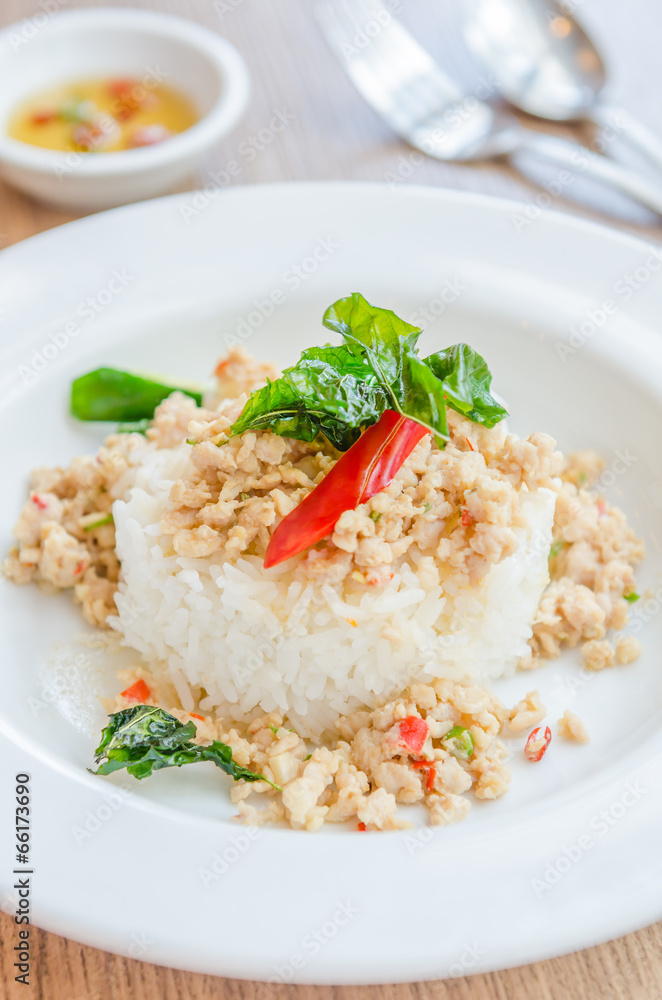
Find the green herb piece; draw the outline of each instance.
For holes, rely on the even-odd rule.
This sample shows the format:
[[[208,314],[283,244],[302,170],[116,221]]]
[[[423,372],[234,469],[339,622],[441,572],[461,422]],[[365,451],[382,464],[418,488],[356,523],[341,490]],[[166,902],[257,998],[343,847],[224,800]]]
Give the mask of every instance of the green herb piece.
[[[156,407],[173,392],[178,390],[194,399],[199,406],[202,402],[202,393],[196,390],[169,385],[111,368],[100,368],[76,379],[72,384],[71,397],[71,412],[74,417],[88,421],[112,421],[133,422],[152,418]]]
[[[382,515],[380,512],[372,511],[371,511],[369,515],[370,518],[376,523],[379,521]]]
[[[231,429],[231,434],[240,434],[249,429],[268,429],[277,434],[312,442],[322,432],[338,450],[345,451],[358,439],[362,427],[376,422],[386,407],[386,401],[375,377],[362,360],[345,346],[335,347],[326,346],[306,349],[295,366],[285,370],[282,376],[251,395],[240,416]]]
[[[561,552],[564,548],[566,544],[564,540],[558,539],[551,544],[549,555],[549,559],[556,558]]]
[[[186,443],[192,446],[196,445],[198,442],[195,440],[197,439],[186,439]]]
[[[474,747],[474,743],[472,735],[469,729],[461,726],[454,726],[442,739],[442,745],[450,754],[459,759],[467,760],[471,757]]]
[[[483,357],[466,344],[460,343],[447,348],[427,358],[425,362],[439,379],[443,380],[447,405],[474,422],[491,428],[508,416],[508,411],[499,404],[490,393],[492,377],[486,362]]]
[[[363,356],[372,370],[387,400],[386,406],[416,421],[430,430],[440,443],[448,438],[444,387],[416,351],[416,345],[422,331],[402,320],[392,311],[372,306],[361,294],[356,293],[333,304],[324,315],[324,325],[340,334],[348,345],[359,357]]]
[[[304,757],[304,761],[311,759],[312,755],[313,754],[309,754]]]
[[[270,724],[269,727],[273,734],[276,735],[277,735],[278,731],[278,727],[272,724]]]
[[[280,435],[311,442],[321,433],[339,450],[347,451],[365,428],[377,422],[385,410],[392,409],[419,423],[434,434],[440,448],[448,438],[446,411],[447,404],[475,421],[491,427],[508,414],[490,395],[491,374],[483,358],[465,344],[455,345],[425,360],[419,357],[416,345],[422,331],[400,319],[392,311],[372,306],[361,294],[356,293],[331,305],[324,315],[324,326],[343,336],[343,345],[311,348],[303,352],[298,363],[284,372],[283,376],[252,394],[230,433],[239,434],[250,429],[267,429]]]
[[[625,600],[630,603],[634,603],[640,600],[640,595],[635,592],[631,592],[631,593],[623,595]]]
[[[249,499],[249,494],[246,492],[241,492],[239,495],[239,499],[242,503],[243,502]]]
[[[124,422],[119,423],[117,429],[117,433],[138,433],[144,435],[152,424],[152,419],[148,418],[145,418],[140,420]]]
[[[267,779],[262,775],[247,769],[233,761],[231,748],[219,741],[214,741],[208,746],[199,746],[189,741],[196,735],[196,726],[191,720],[184,725],[171,715],[158,707],[146,705],[138,705],[110,715],[109,724],[102,730],[102,740],[95,752],[95,763],[100,766],[92,773],[105,775],[124,768],[135,778],[142,779],[150,776],[157,769],[205,761],[210,761],[236,780],[243,779],[249,782]]]
[[[59,116],[62,120],[73,123],[89,122],[97,110],[96,104],[90,100],[82,100],[79,98],[74,97],[64,100],[59,109]]]
[[[424,513],[429,513],[432,509],[432,504],[428,502],[427,501],[424,505]]]
[[[85,525],[83,530],[87,532],[94,530],[105,525],[112,524],[114,523],[114,518],[112,513],[108,513],[99,520]]]

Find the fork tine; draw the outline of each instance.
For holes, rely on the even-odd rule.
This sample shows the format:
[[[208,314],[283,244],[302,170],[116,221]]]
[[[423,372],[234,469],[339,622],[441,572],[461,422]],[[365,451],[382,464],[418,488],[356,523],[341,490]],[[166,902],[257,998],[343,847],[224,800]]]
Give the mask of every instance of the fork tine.
[[[400,87],[399,99],[409,103],[416,118],[427,117],[432,114],[438,113],[450,104],[458,100],[460,96],[437,68],[427,52],[419,46],[403,28],[393,22],[373,44],[368,57],[374,59],[375,66],[379,66],[384,79],[395,77]]]
[[[332,47],[362,95],[387,121],[396,132],[406,138],[417,124],[441,112],[459,99],[460,95],[429,55],[377,0],[329,0],[317,8],[316,15]]]
[[[347,5],[340,2],[328,2],[317,6],[315,13],[335,54],[364,98],[400,133],[400,128],[393,116],[393,106],[390,97],[390,87],[384,86],[381,76],[365,57],[365,53],[357,48],[357,40],[364,29],[355,16],[355,12],[347,9]]]

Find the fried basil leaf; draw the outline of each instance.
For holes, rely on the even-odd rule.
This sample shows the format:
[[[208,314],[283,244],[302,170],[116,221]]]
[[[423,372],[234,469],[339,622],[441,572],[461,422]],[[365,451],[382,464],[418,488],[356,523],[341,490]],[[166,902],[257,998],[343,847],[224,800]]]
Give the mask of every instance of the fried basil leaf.
[[[158,707],[147,705],[137,705],[110,715],[108,725],[102,730],[102,740],[95,752],[95,763],[99,765],[92,773],[105,775],[124,768],[135,778],[143,779],[159,769],[205,761],[210,761],[236,780],[243,779],[249,781],[267,780],[261,775],[239,765],[233,760],[231,748],[223,743],[215,740],[209,746],[200,746],[189,741],[196,735],[196,726],[191,720],[184,725],[171,715]]]
[[[467,344],[459,343],[430,356],[425,361],[437,378],[443,381],[446,403],[473,422],[479,423],[489,428],[493,427],[508,415],[508,411],[495,400],[490,391],[492,376],[486,362],[482,356]]]
[[[373,373],[363,359],[344,346],[313,347],[303,352],[297,365],[286,370],[281,377],[253,393],[231,430],[232,435],[248,430],[268,429],[277,434],[311,442],[322,432],[338,450],[345,451],[358,439],[362,428],[377,421],[388,404],[386,396]]]
[[[392,311],[373,306],[358,292],[348,297],[337,301],[325,313],[324,324],[342,336],[353,351],[359,355],[363,355],[389,399],[389,407],[418,422],[430,430],[441,443],[448,438],[443,384],[418,355],[416,345],[422,331],[401,319]]]
[[[307,349],[298,363],[284,372],[282,377],[253,393],[231,430],[232,435],[249,430],[269,430],[280,435],[312,442],[321,433],[339,450],[345,451],[357,440],[362,430],[376,422],[386,409],[392,409],[417,422],[433,433],[441,447],[449,437],[445,406],[450,406],[474,421],[491,428],[508,414],[490,394],[491,375],[483,358],[465,344],[454,345],[424,360],[418,356],[417,343],[422,330],[400,319],[393,311],[372,306],[359,292],[333,303],[324,316],[324,325],[342,336],[345,344]]]

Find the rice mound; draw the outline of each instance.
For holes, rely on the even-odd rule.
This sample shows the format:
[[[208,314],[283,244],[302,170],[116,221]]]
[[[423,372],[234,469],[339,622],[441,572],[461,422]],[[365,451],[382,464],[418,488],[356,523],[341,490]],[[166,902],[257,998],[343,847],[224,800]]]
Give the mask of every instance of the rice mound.
[[[184,709],[218,713],[234,722],[245,722],[264,712],[279,711],[303,737],[319,737],[334,727],[337,717],[396,695],[414,681],[429,681],[433,677],[467,678],[479,684],[512,673],[527,651],[535,613],[549,578],[548,567],[556,493],[541,487],[522,499],[525,528],[516,529],[519,545],[515,552],[492,567],[477,586],[454,589],[450,586],[425,587],[412,561],[404,556],[386,587],[349,595],[341,584],[307,585],[295,580],[290,562],[264,571],[262,558],[247,555],[230,564],[220,555],[192,558],[173,553],[171,536],[162,534],[160,523],[173,483],[183,475],[191,453],[187,444],[173,448],[147,449],[127,498],[114,503],[117,553],[123,569],[116,599],[118,614],[107,621],[123,635],[123,643],[142,653],[156,677],[163,676],[174,685]]]

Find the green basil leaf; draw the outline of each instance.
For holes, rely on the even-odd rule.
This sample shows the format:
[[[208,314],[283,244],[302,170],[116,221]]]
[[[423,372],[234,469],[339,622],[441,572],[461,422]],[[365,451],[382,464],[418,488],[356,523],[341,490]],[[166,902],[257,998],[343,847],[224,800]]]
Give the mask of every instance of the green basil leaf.
[[[459,343],[430,356],[425,361],[435,376],[443,381],[446,404],[472,421],[491,428],[508,416],[508,411],[499,404],[490,393],[492,377],[489,369],[483,357],[465,343]]]
[[[439,379],[417,354],[416,345],[422,331],[401,319],[392,311],[373,306],[358,292],[338,301],[325,312],[323,324],[341,335],[356,354],[363,355],[389,400],[388,407],[420,423],[434,434],[440,443],[448,439],[444,387]]]
[[[392,409],[419,423],[435,435],[440,448],[448,438],[446,406],[450,406],[474,421],[491,428],[508,414],[490,393],[491,375],[483,358],[465,344],[454,345],[424,360],[417,354],[417,343],[422,330],[400,319],[393,311],[372,306],[359,292],[333,303],[324,315],[324,325],[343,337],[344,345],[311,348],[303,352],[298,363],[284,372],[282,377],[253,393],[231,430],[232,435],[251,429],[268,431],[311,442],[321,433],[339,450],[345,451],[357,440],[362,430],[378,420],[386,409]]]
[[[267,429],[277,434],[311,442],[322,432],[338,450],[345,451],[358,439],[362,428],[377,421],[387,406],[387,399],[374,374],[363,359],[347,348],[326,346],[311,348],[303,352],[297,365],[286,370],[280,378],[251,394],[240,416],[231,429],[231,434],[239,434],[250,429]]]
[[[209,746],[199,746],[189,741],[196,735],[196,725],[191,721],[184,724],[162,709],[148,705],[137,705],[111,715],[107,726],[103,729],[101,742],[95,752],[95,763],[99,765],[92,773],[105,775],[124,768],[135,778],[142,779],[151,775],[155,770],[192,763],[210,761],[236,780],[243,779],[247,781],[267,780],[261,775],[239,765],[233,760],[231,748],[220,741],[213,741]]]
[[[416,345],[422,331],[401,319],[392,311],[373,306],[358,292],[337,301],[326,310],[323,320],[325,326],[341,335],[354,351],[359,354],[364,351],[381,384],[385,386],[396,385],[400,379],[405,356],[415,351]]]
[[[194,399],[199,406],[202,402],[202,392],[188,388],[168,385],[116,369],[103,367],[77,378],[73,383],[71,391],[71,412],[74,417],[87,421],[109,421],[132,422],[153,417],[156,407],[173,392],[178,390]]]

